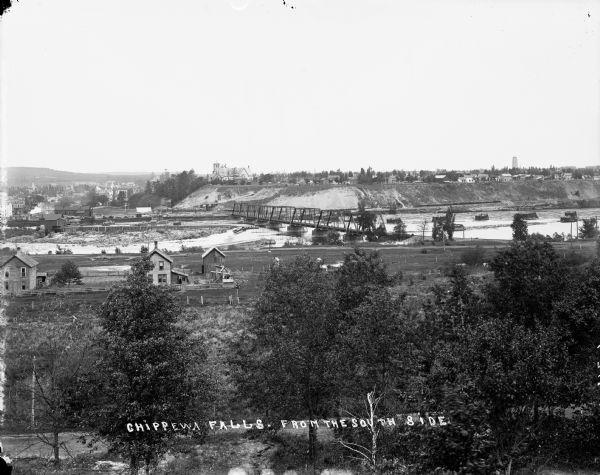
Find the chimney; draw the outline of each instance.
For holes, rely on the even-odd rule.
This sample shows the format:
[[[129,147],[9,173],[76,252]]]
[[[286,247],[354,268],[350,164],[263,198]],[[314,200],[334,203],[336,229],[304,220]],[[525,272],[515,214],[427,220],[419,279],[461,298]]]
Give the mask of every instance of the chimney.
[[[154,241],[154,248],[157,249],[158,247],[158,241]]]

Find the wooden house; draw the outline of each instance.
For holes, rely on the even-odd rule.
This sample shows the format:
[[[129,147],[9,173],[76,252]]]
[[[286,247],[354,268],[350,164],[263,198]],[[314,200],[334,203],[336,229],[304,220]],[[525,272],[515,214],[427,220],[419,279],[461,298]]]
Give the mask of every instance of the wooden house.
[[[154,242],[155,247],[149,254],[150,259],[154,267],[149,273],[152,278],[152,282],[157,285],[185,284],[189,283],[189,276],[183,270],[174,268],[173,259],[166,253],[158,249],[158,241]]]
[[[202,274],[209,274],[213,270],[215,266],[223,266],[225,262],[225,254],[216,247],[213,247],[208,250],[202,255]]]
[[[17,253],[7,258],[0,266],[2,285],[2,292],[17,295],[23,291],[36,289],[37,283],[37,267],[38,263],[36,260],[18,250]]]

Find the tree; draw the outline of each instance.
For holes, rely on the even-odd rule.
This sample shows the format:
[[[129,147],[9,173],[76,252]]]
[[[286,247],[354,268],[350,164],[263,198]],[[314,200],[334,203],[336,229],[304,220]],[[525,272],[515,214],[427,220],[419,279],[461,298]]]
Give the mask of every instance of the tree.
[[[434,241],[453,240],[455,213],[453,212],[450,206],[444,216],[434,216],[432,220],[433,222],[432,233],[432,237]]]
[[[579,229],[580,236],[584,239],[591,239],[595,238],[598,234],[597,223],[597,219],[593,217],[588,219],[583,218],[582,225]]]
[[[425,234],[427,231],[429,224],[428,220],[426,218],[421,221],[417,225],[419,233],[422,235],[422,244],[425,240]]]
[[[513,220],[511,227],[513,231],[513,241],[526,241],[528,234],[528,227],[527,223],[523,217],[523,216],[519,214],[515,214]]]
[[[365,299],[368,294],[380,288],[389,286],[393,283],[393,279],[388,275],[387,266],[377,251],[366,251],[360,248],[355,248],[353,253],[348,253],[344,255],[343,265],[336,271],[335,294],[337,300],[342,311],[346,312],[359,306]]]
[[[202,381],[203,364],[205,356],[202,350],[202,343],[191,337],[177,322],[180,310],[172,294],[166,289],[153,285],[147,274],[153,267],[147,254],[134,263],[126,282],[113,287],[98,312],[102,331],[98,342],[103,351],[88,384],[92,391],[93,408],[86,413],[86,419],[99,436],[107,440],[111,449],[129,459],[131,473],[135,473],[144,465],[147,473],[157,463],[177,434],[173,431],[129,431],[127,424],[141,424],[159,421],[181,421],[201,419],[202,405],[206,397],[205,386]]]
[[[82,276],[80,271],[78,267],[74,261],[68,260],[61,266],[61,268],[55,275],[52,282],[59,286],[63,286],[65,285],[70,286],[73,282],[77,285],[82,285]]]
[[[445,215],[443,225],[443,232],[447,235],[448,240],[452,241],[453,239],[454,228],[455,220],[455,213],[453,212],[451,207],[449,207]]]
[[[529,326],[535,325],[536,321],[548,321],[554,302],[560,299],[566,288],[565,282],[566,272],[559,260],[556,252],[550,243],[528,240],[524,242],[514,241],[509,248],[500,251],[490,263],[490,268],[494,272],[495,282],[488,290],[488,296],[497,311]]]
[[[406,225],[400,218],[397,223],[394,227],[394,233],[398,240],[399,239],[404,239],[409,236],[408,235],[406,231]]]
[[[382,405],[392,413],[400,410],[401,398],[399,394],[403,392],[412,368],[409,344],[407,335],[410,331],[407,319],[403,313],[401,299],[393,299],[387,287],[378,287],[366,295],[359,306],[348,311],[340,325],[337,338],[340,344],[340,349],[336,354],[339,358],[335,365],[343,376],[340,383],[342,389],[340,397],[345,407],[355,411],[359,409],[356,405],[361,405],[364,394],[375,387],[383,398],[393,396],[389,400],[391,407],[387,403]]]
[[[321,262],[305,256],[300,256],[288,264],[273,265],[268,272],[264,289],[252,313],[247,332],[240,342],[235,361],[238,383],[242,392],[248,395],[253,406],[268,413],[271,419],[313,419],[326,417],[333,406],[337,390],[335,382],[337,378],[336,372],[329,362],[336,351],[336,333],[339,313],[336,301],[333,297],[334,283],[331,274],[321,269]],[[309,423],[309,454],[312,465],[316,467],[317,447],[317,435],[315,426]]]
[[[358,205],[359,210],[357,216],[357,223],[361,231],[365,233],[369,234],[373,233],[375,229],[376,219],[376,215],[371,212],[366,210],[366,202],[363,200],[361,200]]]
[[[73,408],[78,404],[77,391],[77,379],[93,364],[94,350],[93,338],[94,328],[85,312],[73,308],[66,299],[56,298],[45,302],[36,310],[34,319],[26,310],[19,315],[19,319],[8,338],[7,352],[5,356],[8,372],[8,382],[10,398],[7,423],[30,429],[41,442],[51,447],[53,452],[53,462],[57,467],[60,463],[60,449],[59,434],[74,427],[77,423]]]

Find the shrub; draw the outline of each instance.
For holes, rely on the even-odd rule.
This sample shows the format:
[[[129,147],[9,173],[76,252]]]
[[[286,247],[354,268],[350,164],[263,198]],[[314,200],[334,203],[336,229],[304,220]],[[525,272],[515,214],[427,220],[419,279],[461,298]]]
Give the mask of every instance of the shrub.
[[[484,263],[485,256],[485,252],[478,244],[475,248],[469,249],[464,250],[461,255],[461,261],[470,266],[478,266]]]

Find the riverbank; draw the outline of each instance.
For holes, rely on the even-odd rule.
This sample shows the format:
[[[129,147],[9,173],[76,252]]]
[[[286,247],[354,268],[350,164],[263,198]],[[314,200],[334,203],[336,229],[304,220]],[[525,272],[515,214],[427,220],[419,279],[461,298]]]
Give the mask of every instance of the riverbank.
[[[461,183],[413,183],[354,185],[244,185],[209,185],[201,188],[176,205],[175,210],[190,210],[204,206],[215,206],[216,211],[230,208],[233,201],[258,203],[278,206],[311,207],[323,209],[357,209],[359,202],[364,202],[367,207],[381,208],[416,209],[433,206],[447,207],[451,203],[457,205],[471,203],[470,209],[480,209],[474,204],[491,205],[495,209],[515,209],[521,207],[581,207],[600,206],[600,181],[588,180],[547,180],[541,181],[530,180],[526,181]]]

